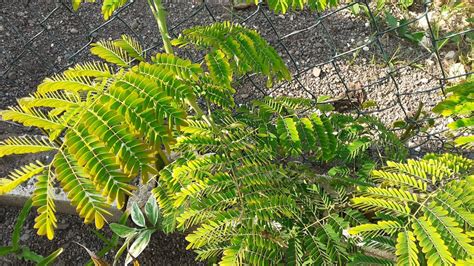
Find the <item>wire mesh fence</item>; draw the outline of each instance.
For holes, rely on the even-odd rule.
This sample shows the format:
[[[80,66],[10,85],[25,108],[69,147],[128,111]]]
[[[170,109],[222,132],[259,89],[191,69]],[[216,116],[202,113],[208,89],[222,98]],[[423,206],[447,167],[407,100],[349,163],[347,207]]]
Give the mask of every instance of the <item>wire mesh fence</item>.
[[[450,81],[472,75],[469,71],[453,74],[448,71],[442,55],[438,49],[445,40],[472,33],[472,28],[440,37],[434,30],[430,16],[431,2],[419,6],[419,12],[417,16],[394,27],[390,27],[381,22],[369,1],[365,0],[342,5],[336,9],[320,12],[310,12],[306,11],[281,15],[270,12],[264,3],[244,11],[236,11],[224,5],[205,1],[197,4],[173,2],[166,4],[169,15],[169,28],[171,36],[176,37],[183,28],[225,20],[232,20],[257,29],[277,50],[286,61],[293,74],[293,80],[268,88],[256,75],[249,75],[241,78],[236,86],[238,91],[237,100],[243,102],[269,95],[283,95],[316,98],[324,94],[332,96],[336,109],[361,114],[373,114],[389,124],[401,120],[417,129],[416,140],[410,144],[415,151],[422,146],[434,151],[448,147],[443,136],[445,124],[425,130],[420,126],[432,117],[417,117],[421,110],[430,110],[443,96]],[[14,103],[14,98],[23,96],[34,91],[34,87],[45,77],[65,69],[74,64],[90,58],[88,48],[90,44],[102,38],[117,37],[124,32],[139,40],[147,53],[151,54],[161,50],[161,42],[152,17],[144,1],[131,1],[120,9],[106,22],[99,16],[98,5],[89,5],[74,13],[69,0],[60,0],[41,3],[30,1],[10,4],[0,3],[5,6],[0,20],[3,51],[0,58],[1,109]],[[411,44],[397,36],[397,31],[424,21],[427,27],[426,39],[430,46],[424,48]],[[364,6],[367,10],[366,16],[353,16],[350,11],[355,5]],[[200,61],[199,53],[183,49],[184,55],[194,61]]]

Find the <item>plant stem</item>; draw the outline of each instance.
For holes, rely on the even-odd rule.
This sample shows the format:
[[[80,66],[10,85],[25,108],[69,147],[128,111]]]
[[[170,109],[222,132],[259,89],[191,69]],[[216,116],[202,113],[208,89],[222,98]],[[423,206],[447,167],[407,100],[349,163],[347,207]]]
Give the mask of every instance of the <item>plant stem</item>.
[[[162,39],[164,48],[166,52],[166,53],[173,54],[173,51],[168,31],[166,20],[166,11],[165,11],[163,6],[162,5],[161,0],[148,0],[149,5],[156,20]]]
[[[419,102],[419,105],[417,110],[412,119],[412,123],[408,125],[408,126],[401,136],[400,135],[400,140],[403,142],[405,142],[411,137],[412,133],[413,130],[417,127],[417,123],[420,117],[422,110],[423,106],[423,102]]]
[[[204,112],[199,106],[196,100],[192,100],[188,99],[186,101],[193,109],[196,113],[198,117],[202,118],[215,130],[217,130],[217,127],[212,119],[213,118],[208,117]]]
[[[148,0],[149,5],[156,20],[162,38],[165,51],[169,54],[174,54],[169,36],[166,20],[166,12],[162,5],[161,0]],[[211,125],[214,130],[217,130],[217,127],[211,118],[205,115],[203,111],[199,106],[196,100],[193,96],[192,98],[186,98],[186,103],[195,111],[198,117],[202,118],[210,125]]]

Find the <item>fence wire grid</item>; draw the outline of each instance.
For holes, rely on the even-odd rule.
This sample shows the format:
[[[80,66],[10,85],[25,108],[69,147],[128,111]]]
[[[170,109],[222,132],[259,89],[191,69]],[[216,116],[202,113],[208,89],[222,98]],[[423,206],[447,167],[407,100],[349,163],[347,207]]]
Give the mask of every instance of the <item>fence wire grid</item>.
[[[413,119],[414,107],[407,108],[407,99],[416,98],[422,99],[443,97],[449,82],[472,74],[472,72],[450,75],[446,68],[438,48],[444,40],[458,36],[462,37],[472,32],[472,28],[443,36],[436,36],[429,14],[433,4],[429,2],[424,3],[418,16],[396,27],[388,28],[378,20],[368,0],[363,0],[342,5],[336,9],[320,12],[305,12],[302,28],[282,30],[280,23],[287,23],[300,16],[299,12],[291,13],[284,16],[270,12],[264,3],[245,11],[236,11],[205,1],[196,4],[188,3],[164,4],[168,9],[170,34],[176,38],[182,29],[186,27],[229,19],[262,31],[262,35],[272,44],[286,61],[293,74],[293,81],[279,84],[271,88],[266,88],[256,75],[247,75],[240,80],[240,86],[247,87],[247,93],[240,93],[241,102],[266,96],[286,94],[293,96],[302,96],[316,99],[321,95],[313,88],[320,86],[318,75],[335,76],[335,80],[328,84],[328,94],[335,97],[334,104],[348,104],[350,111],[360,114],[369,113],[383,119],[389,113],[397,112],[399,118],[409,124],[425,122]],[[155,27],[145,1],[131,1],[115,12],[109,20],[103,21],[95,4],[95,25],[83,15],[91,10],[74,12],[69,0],[61,0],[38,4],[28,0],[12,4],[0,3],[5,8],[0,19],[2,42],[5,48],[0,59],[0,84],[3,88],[2,108],[13,104],[14,98],[23,96],[34,91],[35,87],[47,76],[61,71],[87,58],[89,45],[99,39],[109,37],[104,33],[111,28],[117,34],[126,33],[136,38],[150,55],[161,50],[161,40],[156,32],[142,32],[135,24],[145,16],[151,17],[150,27]],[[393,64],[394,54],[387,45],[386,35],[395,35],[399,29],[416,24],[422,20],[426,20],[431,48],[401,64]],[[330,23],[342,13],[347,13],[356,4],[365,6],[368,10],[365,27],[364,42],[348,41],[347,45],[336,38]],[[347,65],[361,53],[371,49],[380,69],[376,75],[376,79],[361,83],[347,75]],[[400,78],[415,65],[422,63],[433,58],[435,71],[428,86],[418,90],[417,80],[413,81],[411,88],[400,88]],[[449,146],[444,137],[445,127],[426,131],[420,129],[416,134],[418,141],[410,144],[412,149],[417,150],[426,144],[431,143],[428,149],[438,151]],[[363,107],[365,99],[362,95],[366,95],[375,89],[382,90],[382,95],[392,95],[394,101],[368,108]],[[325,57],[319,61],[306,58],[302,46],[310,46],[314,41],[315,31],[318,31],[319,56]],[[28,22],[23,24],[5,15],[10,9],[18,10],[17,15]],[[200,60],[200,55],[186,50],[186,56],[194,61]],[[179,8],[186,5],[187,11],[180,15],[173,13],[174,8]],[[68,25],[65,16],[73,17],[77,21],[75,26]],[[47,4],[49,8],[45,11],[34,11],[37,6]],[[306,81],[308,75],[314,77],[316,81],[310,86]],[[63,37],[69,34],[74,35],[73,45]],[[40,66],[38,71],[28,71],[32,64]],[[7,47],[5,43],[10,39],[15,40],[14,46]],[[37,13],[36,20],[30,21],[28,14]],[[54,48],[55,52],[44,52],[41,48]],[[335,92],[331,86],[338,86],[340,92]],[[427,110],[433,106],[425,103]],[[21,88],[19,92],[12,90],[16,88]],[[265,27],[261,27],[261,22],[266,23]],[[358,73],[361,77],[367,73]],[[357,23],[364,23],[360,18]],[[150,42],[149,35],[154,35]],[[28,82],[23,81],[29,76]]]

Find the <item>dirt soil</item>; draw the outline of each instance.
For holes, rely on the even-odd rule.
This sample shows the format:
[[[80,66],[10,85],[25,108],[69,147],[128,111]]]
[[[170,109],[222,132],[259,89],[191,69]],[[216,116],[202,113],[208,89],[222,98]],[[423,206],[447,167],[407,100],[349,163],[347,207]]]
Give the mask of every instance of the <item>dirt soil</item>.
[[[267,90],[258,78],[243,80],[237,87],[237,100],[242,103],[263,95],[251,83],[259,84],[269,94],[275,96],[282,95],[304,97],[326,95],[342,97],[348,94],[373,100],[378,104],[371,111],[388,123],[404,118],[405,114],[413,113],[421,101],[429,108],[435,105],[441,97],[439,86],[440,69],[432,55],[424,48],[408,42],[390,33],[379,35],[379,43],[374,38],[374,30],[365,18],[353,16],[347,9],[330,15],[318,25],[316,14],[305,11],[297,14],[275,15],[265,9],[244,23],[258,30],[280,53],[296,77],[294,81]],[[70,1],[43,0],[39,1],[0,1],[0,110],[15,104],[15,99],[29,95],[43,79],[77,62],[97,59],[88,54],[88,44],[99,39],[117,39],[122,34],[129,34],[139,39],[148,50],[148,55],[158,52],[161,42],[154,20],[145,1],[135,1],[115,18],[104,25],[98,4],[85,4],[75,13],[70,11]],[[44,255],[64,246],[65,250],[57,265],[80,265],[88,260],[86,252],[77,246],[73,241],[83,244],[93,251],[98,251],[102,243],[90,232],[91,228],[83,224],[77,216],[59,214],[59,220],[62,227],[54,241],[49,241],[36,235],[33,228],[33,214],[31,214],[22,237],[32,250]],[[186,1],[167,4],[171,34],[176,37],[183,28],[211,23],[214,18],[219,21],[245,18],[254,12],[255,8],[234,12],[222,5],[202,9]],[[185,250],[186,242],[181,234],[169,235],[156,235],[142,258],[141,265],[194,265],[194,254]],[[7,245],[18,209],[11,207],[0,206],[0,245]],[[5,176],[14,168],[36,159],[46,162],[51,159],[49,155],[12,156],[0,159],[0,176]],[[0,120],[0,140],[13,136],[40,133],[33,129]],[[25,263],[10,257],[0,258],[0,264],[16,265]],[[186,53],[178,48],[179,55],[190,55],[193,60],[199,59],[199,53]],[[395,70],[388,67],[384,58],[396,64]],[[449,53],[449,49],[440,53],[443,58]],[[447,57],[443,64],[453,63]]]
[[[63,214],[59,215],[58,226],[54,240],[50,242],[47,238],[37,236],[36,231],[33,227],[36,214],[32,209],[20,237],[21,244],[26,246],[38,254],[46,256],[60,247],[64,248],[64,252],[60,255],[54,264],[59,266],[74,265],[83,265],[89,261],[88,252],[74,242],[80,243],[85,246],[93,252],[97,252],[106,245],[93,232],[94,227],[90,225],[85,225],[77,215],[69,215]],[[183,235],[176,233],[177,234],[166,235],[162,233],[154,234],[149,246],[142,254],[139,261],[141,265],[201,265],[195,261],[195,254],[191,251],[186,250],[187,243]],[[0,246],[8,245],[11,240],[11,236],[16,219],[20,209],[14,207],[0,206]],[[35,265],[32,263],[22,261],[12,256],[4,257],[0,256],[0,265]],[[111,263],[115,254],[110,253],[103,259]],[[101,230],[101,233],[110,238],[113,234],[108,230]]]

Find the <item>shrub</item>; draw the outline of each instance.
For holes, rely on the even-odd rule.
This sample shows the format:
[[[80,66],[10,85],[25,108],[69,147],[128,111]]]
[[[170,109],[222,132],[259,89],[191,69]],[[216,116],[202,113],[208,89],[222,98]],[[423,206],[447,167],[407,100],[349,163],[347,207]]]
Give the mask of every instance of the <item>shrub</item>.
[[[244,264],[259,265],[282,263],[293,265],[350,264],[393,264],[389,257],[373,256],[369,249],[376,248],[396,253],[399,265],[472,263],[473,246],[470,233],[472,225],[472,161],[455,155],[428,155],[422,160],[405,160],[408,152],[398,137],[374,117],[336,113],[323,97],[317,100],[284,97],[266,98],[236,107],[234,101],[233,78],[255,72],[266,77],[268,85],[291,77],[281,58],[256,31],[228,22],[191,28],[170,43],[160,0],[149,0],[150,5],[160,28],[167,53],[154,55],[149,62],[138,42],[127,36],[115,41],[101,41],[92,45],[91,52],[106,61],[80,64],[43,82],[33,95],[20,99],[17,106],[1,112],[2,118],[39,128],[45,135],[8,138],[0,144],[0,156],[51,151],[56,152],[51,162],[36,162],[22,167],[0,182],[1,195],[36,176],[37,180],[31,203],[39,207],[35,223],[38,233],[52,239],[56,225],[55,210],[52,190],[58,181],[85,222],[93,222],[100,229],[106,221],[111,203],[122,209],[138,178],[142,184],[151,178],[157,180],[157,186],[145,206],[145,216],[137,204],[132,204],[131,217],[137,228],[111,223],[111,229],[125,241],[116,258],[128,248],[127,262],[135,262],[156,230],[168,232],[181,229],[187,233],[188,248],[195,250],[201,260],[218,261],[224,265]],[[176,46],[203,49],[206,54],[200,65],[172,54],[171,43]],[[321,1],[270,1],[269,7],[281,13],[308,4],[320,9]],[[103,13],[106,18],[127,1],[103,1]],[[464,89],[451,89],[458,94],[447,100],[469,98]],[[376,165],[391,159],[384,170],[373,170]],[[360,235],[353,238],[344,230],[351,227],[350,233]],[[440,109],[454,106],[444,103]],[[75,9],[82,2],[74,1]]]
[[[359,234],[364,244],[378,243],[388,250],[397,254],[397,265],[450,265],[464,262],[468,265],[473,263],[474,248],[470,233],[473,227],[473,216],[472,211],[474,194],[473,185],[473,161],[459,156],[449,154],[441,155],[428,154],[421,160],[409,160],[405,163],[387,162],[386,169],[373,171],[371,176],[375,186],[358,186],[358,196],[352,199],[353,205],[367,212],[374,213],[376,222],[364,224],[352,228],[348,231],[353,234]],[[385,243],[397,243],[388,245]]]
[[[334,178],[322,174],[331,164],[351,166],[348,171],[362,166],[361,159],[369,159],[369,147],[397,145],[380,137],[378,132],[372,135],[360,122],[364,120],[341,115],[329,116],[317,110],[318,105],[308,100],[282,97],[277,99],[268,98],[254,102],[250,107],[243,106],[235,112],[215,111],[212,117],[219,130],[197,120],[190,120],[188,126],[182,128],[184,134],[178,138],[175,147],[183,155],[160,172],[158,186],[153,191],[159,202],[164,218],[164,229],[169,232],[176,228],[183,231],[193,230],[186,238],[190,243],[188,247],[196,250],[199,259],[218,260],[223,264],[242,264],[263,265],[275,263],[346,264],[351,261],[354,251],[362,252],[342,234],[343,229],[367,220],[362,214],[348,206],[347,183],[358,182],[347,175],[335,174]],[[302,111],[308,115],[297,115]]]
[[[276,52],[254,31],[226,22],[200,28],[205,32],[236,44],[224,51],[217,46],[206,56],[207,72],[198,65],[170,54],[156,54],[149,63],[144,61],[142,47],[127,35],[116,41],[101,41],[92,45],[91,52],[114,66],[100,62],[95,62],[79,64],[61,74],[46,79],[38,88],[37,92],[18,101],[18,106],[1,112],[2,118],[38,128],[43,132],[44,136],[11,137],[1,143],[0,156],[51,151],[57,152],[50,164],[36,162],[16,170],[7,178],[1,179],[0,193],[7,193],[20,184],[38,175],[32,204],[39,207],[35,227],[40,235],[46,235],[52,240],[56,226],[55,209],[52,192],[55,182],[59,183],[85,222],[95,222],[96,228],[101,228],[109,215],[108,206],[114,202],[121,209],[127,197],[136,188],[130,183],[139,175],[144,183],[169,161],[170,145],[174,142],[175,132],[188,123],[186,119],[188,106],[193,107],[199,118],[205,116],[195,100],[198,95],[210,103],[220,104],[226,98],[232,107],[232,89],[230,85],[234,72],[244,74],[254,69],[267,75],[271,79],[289,78],[289,73]],[[246,50],[253,56],[237,52],[240,48],[239,41],[246,45]]]
[[[446,90],[448,97],[444,100],[437,104],[433,110],[433,112],[440,114],[443,116],[455,118],[456,120],[448,124],[449,129],[459,132],[458,136],[455,138],[454,143],[459,146],[463,146],[468,149],[474,147],[474,137],[473,133],[474,123],[474,118],[473,114],[474,106],[472,98],[474,91],[474,78],[471,76],[468,80],[452,86]]]

